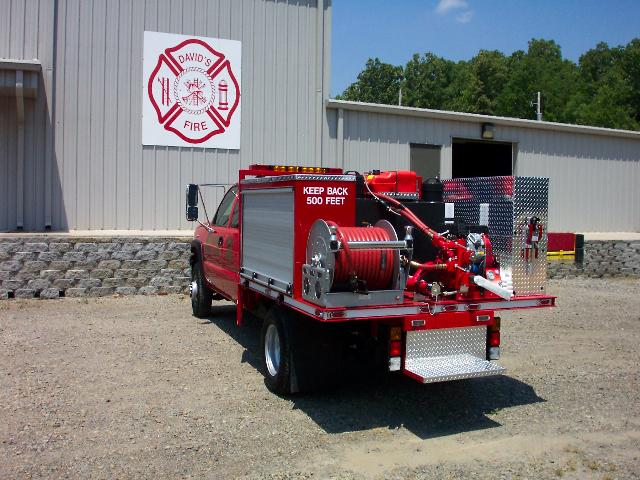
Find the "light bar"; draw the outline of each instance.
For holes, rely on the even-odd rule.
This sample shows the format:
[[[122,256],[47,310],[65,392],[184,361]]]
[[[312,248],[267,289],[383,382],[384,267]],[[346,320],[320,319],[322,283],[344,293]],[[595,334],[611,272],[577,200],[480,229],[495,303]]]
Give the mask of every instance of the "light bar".
[[[249,167],[250,170],[266,170],[281,173],[292,173],[315,174],[341,174],[343,173],[342,169],[337,168],[319,167],[310,167],[290,165],[274,165],[254,164]]]

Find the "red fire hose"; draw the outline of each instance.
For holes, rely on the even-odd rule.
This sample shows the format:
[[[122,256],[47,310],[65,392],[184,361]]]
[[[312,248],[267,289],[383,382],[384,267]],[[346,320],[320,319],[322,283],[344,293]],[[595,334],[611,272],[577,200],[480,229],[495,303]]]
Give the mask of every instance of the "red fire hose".
[[[368,289],[377,290],[389,288],[392,282],[394,270],[394,251],[390,249],[377,249],[351,250],[348,246],[349,242],[358,242],[365,241],[369,242],[388,241],[392,240],[385,229],[377,227],[340,227],[332,222],[327,223],[337,228],[336,233],[342,243],[343,248],[337,253],[334,277],[334,283],[342,283],[348,281],[350,277],[355,276],[359,279],[365,281]]]

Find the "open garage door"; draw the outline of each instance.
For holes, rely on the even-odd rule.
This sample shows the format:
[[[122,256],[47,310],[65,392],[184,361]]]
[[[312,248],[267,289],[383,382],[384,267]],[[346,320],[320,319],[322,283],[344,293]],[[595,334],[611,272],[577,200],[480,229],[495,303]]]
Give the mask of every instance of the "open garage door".
[[[452,178],[478,177],[493,176],[508,176],[513,175],[513,168],[514,146],[512,143],[458,139],[453,139],[452,152]]]

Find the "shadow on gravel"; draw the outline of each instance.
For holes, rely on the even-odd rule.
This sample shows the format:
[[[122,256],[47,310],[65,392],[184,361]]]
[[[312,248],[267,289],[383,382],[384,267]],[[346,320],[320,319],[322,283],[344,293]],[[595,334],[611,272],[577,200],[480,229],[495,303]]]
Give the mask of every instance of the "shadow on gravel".
[[[486,416],[502,409],[543,402],[531,386],[518,380],[505,375],[422,385],[400,374],[379,375],[358,365],[351,365],[336,382],[336,387],[331,390],[290,397],[294,407],[304,412],[327,433],[340,433],[381,428],[393,429],[403,427],[423,439],[496,427],[502,425]],[[260,371],[259,339],[261,320],[249,315],[245,315],[243,328],[235,326],[235,306],[214,306],[209,321],[225,332],[244,348],[242,360]]]
[[[294,399],[295,407],[303,411],[328,433],[339,433],[383,427],[392,429],[402,426],[420,438],[424,439],[496,427],[502,425],[488,417],[488,413],[515,406],[544,402],[529,385],[507,376],[500,376],[423,385],[401,375],[389,375],[377,379],[363,378],[351,385],[342,387],[333,391]]]

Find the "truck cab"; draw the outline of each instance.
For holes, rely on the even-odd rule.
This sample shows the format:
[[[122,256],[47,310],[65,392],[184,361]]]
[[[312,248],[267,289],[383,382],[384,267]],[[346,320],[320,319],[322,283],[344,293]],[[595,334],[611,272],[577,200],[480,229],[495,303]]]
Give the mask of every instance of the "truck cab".
[[[235,302],[237,298],[239,279],[239,236],[240,202],[237,184],[226,190],[214,215],[210,218],[206,214],[202,222],[198,217],[197,205],[202,196],[198,186],[190,185],[187,189],[187,203],[191,202],[192,206],[187,208],[188,212],[187,217],[192,221],[198,222],[191,246],[191,273],[190,292],[194,314],[203,318],[210,314],[210,307],[212,299],[219,299],[223,298]]]

